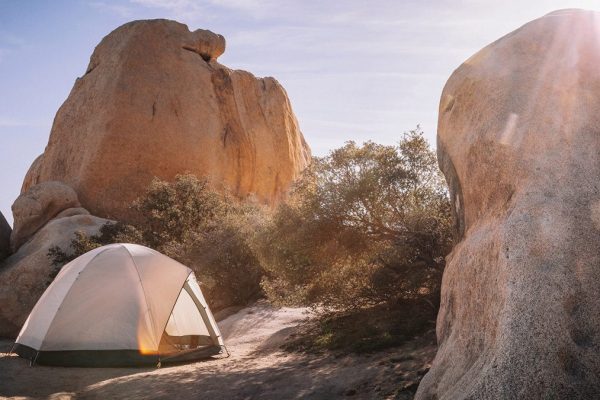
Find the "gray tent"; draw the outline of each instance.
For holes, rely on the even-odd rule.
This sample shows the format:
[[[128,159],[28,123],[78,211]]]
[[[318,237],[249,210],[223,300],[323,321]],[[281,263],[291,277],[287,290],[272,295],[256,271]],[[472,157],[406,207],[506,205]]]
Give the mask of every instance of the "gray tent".
[[[18,355],[41,364],[79,366],[117,366],[158,365],[162,362],[173,362],[203,358],[221,353],[225,348],[220,332],[192,271],[187,267],[158,252],[142,246],[130,244],[114,244],[95,249],[66,264],[32,310],[17,339],[14,348]]]

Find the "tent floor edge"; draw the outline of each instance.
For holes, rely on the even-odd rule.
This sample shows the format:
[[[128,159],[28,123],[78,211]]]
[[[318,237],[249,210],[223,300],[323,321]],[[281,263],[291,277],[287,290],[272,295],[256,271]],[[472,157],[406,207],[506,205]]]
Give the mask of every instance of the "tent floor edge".
[[[39,365],[71,367],[104,367],[109,368],[132,367],[157,367],[159,363],[163,365],[177,363],[201,360],[220,354],[222,350],[221,346],[206,346],[201,348],[177,352],[169,354],[142,354],[137,350],[82,350],[48,351],[39,351],[31,347],[22,344],[16,343],[14,348],[14,352],[21,357]]]
[[[187,350],[179,352],[169,354],[165,354],[161,355],[161,364],[169,364],[185,362],[206,359],[221,353],[221,346],[212,345],[195,349]]]
[[[41,365],[55,366],[76,367],[155,367],[159,361],[158,354],[142,354],[137,350],[79,350],[57,351],[39,351],[28,346],[17,343],[15,347],[15,353],[21,357],[31,361],[37,356],[36,364]]]

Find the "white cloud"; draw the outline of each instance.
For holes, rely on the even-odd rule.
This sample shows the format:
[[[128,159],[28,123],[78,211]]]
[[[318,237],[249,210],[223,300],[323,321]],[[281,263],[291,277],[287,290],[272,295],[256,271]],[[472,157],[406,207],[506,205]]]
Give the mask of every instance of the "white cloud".
[[[189,0],[128,0],[133,4],[139,5],[144,7],[151,8],[161,9],[170,13],[170,17],[186,21],[196,18],[206,13],[206,8],[201,5],[199,1]]]
[[[26,124],[21,121],[8,117],[4,116],[0,116],[0,127],[12,127],[25,126]]]
[[[6,32],[0,31],[0,63],[5,60],[10,53],[16,50],[20,50],[24,48],[27,44],[25,40],[13,34]]]
[[[25,45],[26,41],[22,38],[10,33],[6,32],[0,32],[0,42],[1,42],[7,45],[17,47],[21,47]]]
[[[28,127],[40,127],[49,128],[50,124],[46,121],[38,121],[24,120],[11,117],[7,116],[0,115],[0,128]]]
[[[271,7],[275,2],[264,0],[209,0],[212,4],[223,7],[228,8],[247,10],[251,10],[266,9]]]
[[[101,1],[92,1],[88,3],[91,7],[99,10],[113,12],[121,17],[128,18],[133,15],[133,10],[129,7],[123,5],[115,4],[111,4]]]

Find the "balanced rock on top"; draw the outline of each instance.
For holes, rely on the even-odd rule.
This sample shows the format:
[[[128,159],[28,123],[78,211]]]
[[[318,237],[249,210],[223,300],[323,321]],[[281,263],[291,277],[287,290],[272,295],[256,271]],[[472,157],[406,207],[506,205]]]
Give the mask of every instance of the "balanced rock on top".
[[[187,50],[195,52],[201,56],[206,61],[214,61],[224,53],[226,44],[225,39],[222,35],[216,34],[208,30],[199,29],[191,33],[191,40],[187,42],[182,47]]]

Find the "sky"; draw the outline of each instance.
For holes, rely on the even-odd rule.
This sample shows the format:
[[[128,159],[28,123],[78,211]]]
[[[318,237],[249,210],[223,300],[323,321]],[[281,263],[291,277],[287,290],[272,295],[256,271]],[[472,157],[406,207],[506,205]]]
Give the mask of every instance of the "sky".
[[[84,74],[93,50],[103,37],[122,24],[137,19],[167,18],[186,23],[190,29],[209,29],[226,37],[227,49],[218,61],[231,68],[248,70],[257,76],[273,76],[285,87],[305,137],[315,155],[324,155],[350,139],[360,143],[369,140],[385,144],[395,144],[403,133],[420,125],[431,144],[435,146],[437,111],[441,91],[452,71],[479,49],[531,20],[557,9],[570,8],[600,9],[600,0],[414,0],[126,0],[74,0],[68,1],[0,0],[0,212],[12,223],[11,205],[19,194],[23,179],[32,161],[45,149],[55,112],[68,96],[76,78]]]

